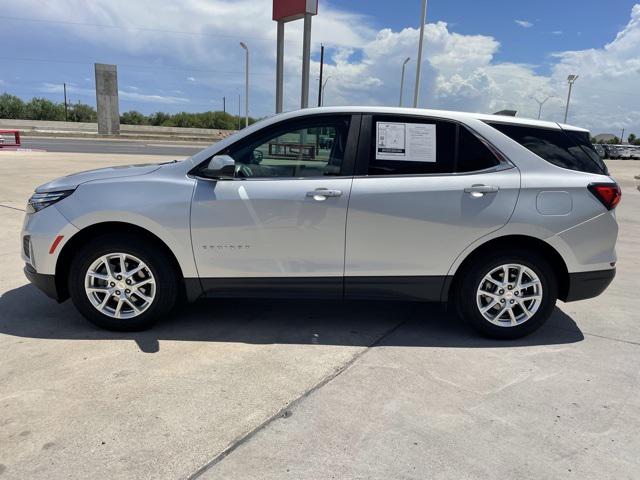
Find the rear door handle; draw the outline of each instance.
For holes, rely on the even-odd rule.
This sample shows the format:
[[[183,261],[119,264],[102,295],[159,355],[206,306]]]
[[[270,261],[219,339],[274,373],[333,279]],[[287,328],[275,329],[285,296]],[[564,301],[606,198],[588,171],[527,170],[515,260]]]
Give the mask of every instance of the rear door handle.
[[[475,197],[480,197],[485,194],[492,193],[496,193],[499,191],[499,187],[480,184],[475,184],[470,187],[465,188],[463,192],[468,193]]]
[[[306,193],[306,196],[314,198],[315,200],[322,201],[329,197],[340,197],[344,193],[340,190],[334,189],[318,188],[318,189]]]

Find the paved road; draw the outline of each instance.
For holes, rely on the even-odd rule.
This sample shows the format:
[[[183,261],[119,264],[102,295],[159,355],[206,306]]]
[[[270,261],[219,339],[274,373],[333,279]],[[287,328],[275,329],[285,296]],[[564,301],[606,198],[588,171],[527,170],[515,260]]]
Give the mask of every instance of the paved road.
[[[38,149],[55,152],[98,153],[129,154],[164,155],[174,155],[180,157],[190,156],[206,147],[203,143],[173,142],[154,140],[110,140],[70,138],[28,137],[22,137],[22,148]]]
[[[184,307],[149,331],[129,334],[101,331],[84,320],[68,301],[60,306],[26,282],[21,268],[19,233],[26,199],[37,185],[54,177],[101,166],[158,160],[157,156],[63,153],[0,154],[0,190],[0,263],[0,480],[101,478],[134,480],[147,478],[296,480],[339,479],[476,479],[549,478],[590,480],[638,478],[640,466],[640,304],[637,293],[640,193],[633,178],[640,170],[632,161],[607,162],[625,192],[617,213],[620,224],[618,275],[608,290],[597,299],[558,305],[547,326],[519,341],[491,341],[478,336],[436,306],[407,303],[245,300],[203,301]]]

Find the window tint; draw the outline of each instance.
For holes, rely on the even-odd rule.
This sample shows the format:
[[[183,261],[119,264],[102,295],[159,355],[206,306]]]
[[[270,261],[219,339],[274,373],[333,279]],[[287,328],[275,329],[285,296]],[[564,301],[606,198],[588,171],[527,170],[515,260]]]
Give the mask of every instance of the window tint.
[[[247,140],[243,140],[229,148],[227,152],[236,162],[236,176],[243,178],[282,177],[311,177],[340,175],[347,140],[349,125],[349,117],[334,117],[290,123],[285,127],[270,128],[268,133],[259,132]]]
[[[456,165],[456,172],[468,172],[487,169],[498,165],[499,161],[489,148],[478,138],[465,127],[459,126],[458,155]]]
[[[443,173],[451,173],[454,169],[456,131],[457,125],[451,122],[427,119],[420,119],[408,117],[382,116],[373,116],[370,159],[368,175],[401,175]],[[376,159],[378,149],[376,128],[378,122],[406,124],[435,125],[436,135],[436,155],[435,162],[428,162],[419,154],[403,160]]]
[[[601,160],[596,160],[597,153],[593,152],[593,158],[583,146],[585,140],[581,138],[580,132],[574,132],[525,126],[490,123],[490,125],[522,145],[548,162],[560,167],[584,172],[601,174],[606,172],[606,168]],[[589,151],[594,150],[590,146]]]

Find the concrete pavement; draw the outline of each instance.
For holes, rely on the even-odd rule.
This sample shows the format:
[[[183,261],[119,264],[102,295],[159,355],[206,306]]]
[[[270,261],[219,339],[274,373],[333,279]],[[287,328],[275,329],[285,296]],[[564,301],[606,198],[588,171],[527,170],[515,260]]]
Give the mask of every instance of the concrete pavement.
[[[640,305],[635,288],[640,261],[636,253],[640,231],[640,196],[632,176],[640,174],[640,162],[609,162],[625,193],[617,212],[621,223],[618,276],[603,297],[558,307],[550,323],[531,336],[511,343],[482,339],[435,306],[409,303],[205,301],[189,306],[146,333],[116,334],[92,328],[68,303],[57,305],[27,283],[21,272],[18,235],[24,204],[34,187],[56,176],[99,166],[165,160],[169,157],[65,154],[14,154],[0,153],[0,259],[4,268],[0,280],[0,478],[314,478],[636,478],[640,470],[638,429],[640,425]]]

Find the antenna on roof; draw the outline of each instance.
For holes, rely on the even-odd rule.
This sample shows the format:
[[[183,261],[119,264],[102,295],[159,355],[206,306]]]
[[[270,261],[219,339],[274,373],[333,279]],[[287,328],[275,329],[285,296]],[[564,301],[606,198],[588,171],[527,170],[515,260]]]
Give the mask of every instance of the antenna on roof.
[[[515,110],[500,110],[502,111],[495,112],[494,115],[499,115],[516,117],[517,111]]]

